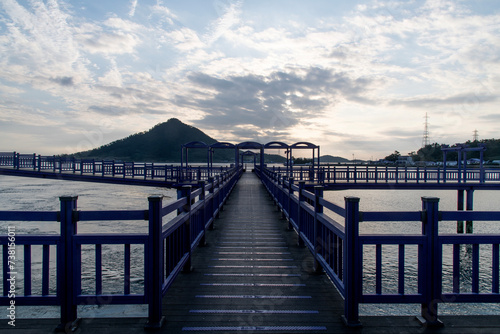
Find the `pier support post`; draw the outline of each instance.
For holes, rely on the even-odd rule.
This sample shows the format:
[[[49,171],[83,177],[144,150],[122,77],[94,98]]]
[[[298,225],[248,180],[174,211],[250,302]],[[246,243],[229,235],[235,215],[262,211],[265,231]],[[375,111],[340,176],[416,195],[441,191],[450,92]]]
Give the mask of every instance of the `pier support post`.
[[[359,203],[360,199],[356,197],[345,197],[345,205],[346,209],[345,220],[345,240],[343,246],[344,258],[345,260],[343,264],[344,278],[343,280],[345,289],[344,304],[345,302],[343,320],[345,325],[349,327],[360,327],[361,323],[359,320],[359,306],[362,289],[362,275],[361,271],[362,265],[362,248],[359,242]]]
[[[145,326],[145,330],[157,330],[161,328],[166,318],[162,314],[162,288],[164,268],[163,267],[163,257],[162,220],[162,202],[163,196],[148,196],[149,206],[149,224],[148,247],[146,255],[146,266],[147,270],[146,287],[147,300],[149,305],[148,310],[148,320]]]
[[[323,206],[319,202],[320,198],[323,198],[323,192],[324,186],[314,186],[315,195],[315,199],[314,206],[315,210],[314,219],[314,241],[313,239],[314,247],[314,257],[313,270],[317,273],[321,272],[322,268],[317,260],[319,248],[323,246],[320,238],[319,232],[320,228],[318,220],[318,214],[323,214]]]
[[[427,327],[442,327],[443,323],[438,318],[438,304],[442,286],[442,253],[438,238],[438,232],[439,212],[438,208],[439,198],[431,197],[422,197],[422,234],[427,238],[422,251],[419,251],[419,272],[419,276],[424,278],[422,294],[424,301],[421,305],[421,316],[416,318]]]
[[[63,332],[74,331],[78,326],[79,320],[77,316],[76,293],[74,281],[74,276],[77,268],[74,260],[76,257],[76,251],[73,239],[77,232],[77,224],[74,218],[74,213],[77,208],[77,196],[65,196],[60,198],[60,231],[62,243],[57,247],[57,293],[61,300],[61,322],[56,328],[56,332]]]

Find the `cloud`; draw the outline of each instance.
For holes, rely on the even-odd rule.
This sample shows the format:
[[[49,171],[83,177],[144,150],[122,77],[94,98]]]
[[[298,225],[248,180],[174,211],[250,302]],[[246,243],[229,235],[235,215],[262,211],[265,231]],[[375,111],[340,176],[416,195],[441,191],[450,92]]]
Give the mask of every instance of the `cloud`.
[[[345,73],[327,69],[311,67],[272,72],[266,76],[249,74],[241,76],[229,76],[225,78],[219,78],[198,72],[189,74],[188,78],[197,88],[196,97],[177,97],[176,101],[178,105],[199,109],[205,112],[205,116],[197,122],[205,127],[217,128],[222,126],[229,128],[240,125],[254,126],[260,129],[284,129],[292,127],[308,117],[314,118],[323,114],[329,106],[334,106],[339,99],[355,100],[371,89],[373,81],[365,78],[352,78]]]
[[[136,47],[139,43],[139,39],[135,36],[131,34],[126,34],[122,32],[99,32],[101,33],[90,34],[86,34],[83,39],[82,43],[90,53],[116,54],[120,54],[133,53]]]
[[[216,1],[215,4],[217,11],[222,15],[211,24],[207,33],[204,37],[205,42],[210,45],[216,41],[234,26],[239,23],[239,16],[241,12],[241,8],[243,4],[242,0],[229,3],[229,5],[225,5],[220,1]]]
[[[73,77],[72,77],[64,76],[66,77],[61,77],[51,78],[50,81],[51,81],[58,84],[62,86],[68,86],[66,87],[73,86],[74,84],[74,82]]]
[[[414,97],[403,99],[390,101],[388,105],[401,105],[414,108],[423,108],[441,106],[469,104],[480,104],[494,102],[498,100],[500,96],[492,95],[479,95],[473,92],[444,97],[426,96],[418,97]]]
[[[130,7],[129,16],[132,17],[135,15],[136,8],[138,3],[138,0],[131,0]]]

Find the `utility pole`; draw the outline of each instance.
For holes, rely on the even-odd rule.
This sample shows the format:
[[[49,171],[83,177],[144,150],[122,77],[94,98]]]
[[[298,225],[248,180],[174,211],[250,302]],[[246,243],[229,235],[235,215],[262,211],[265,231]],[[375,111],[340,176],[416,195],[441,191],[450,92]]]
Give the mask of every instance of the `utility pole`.
[[[429,138],[428,121],[429,117],[428,116],[427,111],[424,118],[425,120],[424,125],[424,129],[422,141],[422,147],[429,145]]]
[[[473,132],[473,140],[474,142],[478,141],[478,131],[476,128]]]

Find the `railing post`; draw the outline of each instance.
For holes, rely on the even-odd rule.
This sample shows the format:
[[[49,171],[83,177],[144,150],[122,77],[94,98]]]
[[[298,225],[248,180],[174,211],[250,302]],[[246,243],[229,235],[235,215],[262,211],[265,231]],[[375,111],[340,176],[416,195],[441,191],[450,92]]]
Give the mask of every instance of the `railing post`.
[[[210,210],[212,218],[212,222],[209,227],[208,229],[211,230],[215,229],[214,228],[215,218],[215,206],[214,187],[215,187],[214,178],[213,176],[210,176],[208,180],[210,184],[210,186],[209,193],[210,193],[212,197],[211,206]]]
[[[280,200],[282,216],[281,218],[284,219],[286,219],[286,215],[285,196],[285,191],[287,192],[288,191],[288,187],[285,188],[288,177],[286,176],[284,176],[282,180],[282,191],[280,191],[281,196]],[[288,199],[286,199],[286,203],[288,204]]]
[[[183,207],[183,211],[189,215],[185,223],[185,241],[184,239],[185,247],[185,252],[188,253],[188,258],[183,268],[183,272],[190,272],[191,270],[191,241],[191,237],[192,233],[191,228],[191,207],[192,203],[191,192],[192,188],[189,184],[181,188],[181,192],[180,197],[186,197],[187,201],[186,205]]]
[[[205,181],[198,181],[199,187],[201,188],[201,192],[199,196],[199,200],[204,202],[203,203],[203,208],[201,212],[203,225],[204,233],[200,241],[200,242],[201,247],[206,245],[206,241],[207,223],[208,218],[206,214],[206,210],[205,191]]]
[[[73,215],[77,208],[77,196],[64,196],[60,198],[60,228],[61,242],[57,249],[57,294],[61,301],[61,316],[60,323],[56,328],[56,332],[64,332],[73,331],[78,327],[79,319],[77,319],[76,290],[74,279],[74,274],[78,264],[74,261],[77,257],[75,253],[75,247],[73,243],[73,238],[77,231],[77,225]]]
[[[319,272],[323,269],[317,260],[319,248],[323,246],[322,245],[320,238],[319,232],[320,228],[320,224],[318,220],[318,214],[323,214],[323,206],[319,204],[320,198],[323,198],[323,192],[324,186],[314,186],[315,195],[315,199],[314,206],[315,210],[314,219],[314,255],[313,272]]]
[[[425,237],[423,256],[419,258],[419,263],[423,260],[424,274],[419,273],[419,278],[424,280],[422,293],[424,301],[421,305],[421,316],[417,319],[427,326],[436,327],[440,327],[444,325],[438,318],[438,305],[442,284],[442,248],[439,243],[438,236],[438,229],[439,213],[438,208],[439,198],[431,197],[422,197],[422,210],[423,214],[422,233]]]
[[[215,217],[215,218],[219,218],[220,217],[221,199],[221,192],[220,183],[221,185],[220,176],[218,175],[216,175],[215,180],[215,184],[218,186],[215,188],[218,188],[217,193],[217,194],[214,199],[214,206],[216,206],[218,211]],[[215,193],[215,189],[214,187],[214,191]]]
[[[38,155],[38,172],[41,172],[41,166],[42,156],[40,155]]]
[[[362,247],[359,241],[359,203],[360,199],[356,197],[345,197],[346,214],[345,215],[345,239],[343,252],[344,256],[343,270],[344,272],[344,289],[345,293],[344,298],[345,302],[343,320],[345,325],[349,327],[357,327],[361,326],[359,319],[359,305],[362,292]]]
[[[458,189],[457,194],[457,211],[463,211],[464,209],[464,190],[462,189]],[[464,233],[464,222],[463,220],[459,220],[458,222],[457,220],[457,233],[460,233],[458,234]]]
[[[301,236],[302,226],[302,203],[304,202],[305,198],[303,194],[303,193],[305,186],[305,181],[299,181],[299,194],[298,198],[299,200],[298,205],[297,222],[298,232],[297,230],[298,236],[298,246],[302,247],[305,246],[304,241]]]
[[[162,202],[163,196],[148,196],[149,208],[149,231],[146,258],[146,270],[147,274],[145,290],[146,290],[148,305],[148,321],[145,325],[145,329],[152,330],[161,328],[165,319],[162,315],[162,301],[163,265],[163,250],[162,227]]]
[[[293,226],[291,222],[293,216],[291,211],[292,205],[292,201],[293,190],[292,186],[293,186],[294,179],[292,176],[289,180],[288,193],[288,217],[289,221],[288,226],[288,230],[293,230]]]

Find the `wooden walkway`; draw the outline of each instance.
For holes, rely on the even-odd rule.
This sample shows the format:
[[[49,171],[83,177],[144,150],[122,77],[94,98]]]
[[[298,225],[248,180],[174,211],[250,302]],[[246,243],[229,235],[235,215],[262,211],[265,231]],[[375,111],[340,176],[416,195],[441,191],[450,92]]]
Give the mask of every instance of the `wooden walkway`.
[[[196,250],[193,255],[193,272],[180,274],[164,298],[164,309],[166,322],[160,333],[200,333],[219,332],[271,333],[500,333],[500,316],[442,316],[445,327],[437,329],[423,328],[413,316],[385,317],[360,317],[364,327],[355,329],[345,328],[340,317],[343,312],[343,301],[326,275],[312,273],[312,258],[306,248],[298,247],[296,233],[287,229],[288,223],[283,220],[258,178],[251,173],[245,173],[237,185],[215,225],[215,229],[207,234],[207,245]],[[123,319],[83,319],[75,333],[144,333],[145,319],[127,318]],[[5,320],[0,323],[0,332],[5,333],[52,333],[58,322],[56,319],[36,320],[17,319],[15,330],[8,326]]]

